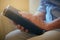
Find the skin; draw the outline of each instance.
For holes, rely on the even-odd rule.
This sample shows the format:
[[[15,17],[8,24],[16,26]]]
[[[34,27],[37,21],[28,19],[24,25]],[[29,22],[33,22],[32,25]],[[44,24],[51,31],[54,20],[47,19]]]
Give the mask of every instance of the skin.
[[[60,28],[60,17],[54,20],[49,23],[47,23],[43,20],[45,20],[45,12],[38,12],[36,15],[34,14],[29,13],[25,12],[20,12],[19,11],[20,15],[23,15],[21,16],[29,20],[39,27],[40,28],[48,31],[51,30],[55,29]],[[19,25],[20,24],[15,25],[17,26],[17,28],[23,31],[28,32],[28,29],[24,29],[24,27]]]

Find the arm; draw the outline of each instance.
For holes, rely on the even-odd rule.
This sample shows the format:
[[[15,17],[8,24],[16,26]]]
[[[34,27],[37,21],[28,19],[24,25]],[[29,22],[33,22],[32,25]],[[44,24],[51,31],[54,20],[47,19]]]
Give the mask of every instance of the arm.
[[[59,30],[60,26],[60,18],[58,18],[54,20],[49,23],[47,23],[43,20],[36,16],[34,16],[35,18],[34,19],[32,18],[33,21],[32,22],[38,26],[38,27],[46,30],[50,30],[57,29],[58,28]]]
[[[40,28],[44,29],[45,30],[50,30],[58,28],[60,28],[60,18],[58,18],[54,20],[49,23],[47,23],[44,21],[45,17],[45,12],[37,12],[39,13],[32,15],[33,14],[29,14],[25,12],[21,12],[19,13],[24,17],[28,19]],[[21,14],[21,13],[22,13],[23,14]]]
[[[58,29],[60,28],[60,18],[58,18],[54,20],[49,23],[46,24],[47,30]]]
[[[40,7],[38,10],[40,12],[38,12],[32,16],[35,16],[35,18],[32,18],[32,19],[36,25],[37,25],[41,28],[46,30],[50,30],[58,28],[60,28],[60,18],[58,18],[54,20],[49,23],[44,22],[46,9],[45,10],[46,6],[45,3],[46,5],[46,3],[42,1],[41,0]]]
[[[45,20],[45,11],[46,13],[45,7],[47,7],[43,4],[41,4],[40,9],[37,13],[33,15],[31,14],[29,14],[25,12],[20,12],[20,14],[24,17],[28,19],[38,26],[38,27],[46,30],[50,30],[58,28],[60,28],[60,24],[59,26],[60,22],[60,19],[59,18],[55,20],[51,21],[53,22],[47,23],[43,20]],[[45,2],[44,1],[44,3],[45,3]]]

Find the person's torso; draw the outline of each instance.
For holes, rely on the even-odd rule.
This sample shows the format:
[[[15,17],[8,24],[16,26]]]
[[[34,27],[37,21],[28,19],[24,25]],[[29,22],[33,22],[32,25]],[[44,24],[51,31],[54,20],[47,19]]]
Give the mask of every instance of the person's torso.
[[[49,22],[59,17],[60,17],[60,0],[47,0],[46,7],[46,21]]]

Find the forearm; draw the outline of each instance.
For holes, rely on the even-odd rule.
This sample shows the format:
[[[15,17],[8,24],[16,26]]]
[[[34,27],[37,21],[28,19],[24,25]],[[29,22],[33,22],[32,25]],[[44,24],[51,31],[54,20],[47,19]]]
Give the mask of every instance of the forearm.
[[[27,14],[24,12],[23,11],[22,16],[28,19],[40,28],[47,30],[52,30],[53,29],[60,28],[60,18],[57,19],[52,21],[53,22],[48,23],[44,22],[43,18],[42,20],[43,17],[36,15],[35,16],[31,14]],[[44,13],[42,13],[40,14],[39,12],[40,15]],[[20,13],[21,13],[21,12],[20,11]]]
[[[55,29],[60,28],[60,18],[58,18],[54,20],[49,23],[44,22],[44,20],[43,20],[38,17],[34,16],[35,17],[32,17],[31,21],[35,24],[40,28],[47,30],[51,30]]]
[[[54,20],[49,23],[46,24],[47,30],[50,30],[60,28],[60,18],[58,18]]]

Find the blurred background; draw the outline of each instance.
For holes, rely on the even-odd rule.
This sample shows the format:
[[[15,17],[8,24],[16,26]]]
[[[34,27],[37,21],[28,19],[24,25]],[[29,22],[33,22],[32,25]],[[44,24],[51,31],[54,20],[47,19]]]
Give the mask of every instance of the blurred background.
[[[37,8],[39,5],[40,0],[0,0],[0,36],[0,40],[4,40],[5,35],[12,31],[16,29],[15,25],[10,21],[12,20],[10,20],[4,16],[2,15],[1,14],[3,11],[5,7],[6,9],[7,5],[10,5],[17,9],[21,11],[25,11],[33,14],[34,13],[36,13],[34,12],[38,9]]]

